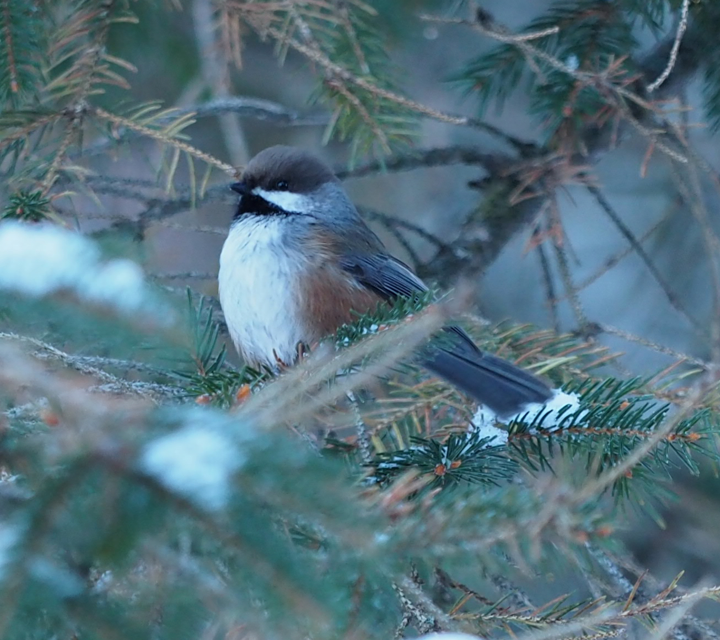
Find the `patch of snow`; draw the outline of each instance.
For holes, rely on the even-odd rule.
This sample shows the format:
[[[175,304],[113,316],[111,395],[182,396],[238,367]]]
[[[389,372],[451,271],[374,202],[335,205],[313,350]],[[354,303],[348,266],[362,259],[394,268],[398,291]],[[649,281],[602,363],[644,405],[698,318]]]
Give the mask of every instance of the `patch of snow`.
[[[507,444],[508,436],[508,432],[495,426],[498,420],[497,415],[486,407],[480,406],[474,415],[470,425],[470,431],[475,432],[482,438],[494,438],[488,444],[488,446],[498,446]]]
[[[103,593],[108,591],[112,585],[114,578],[114,576],[111,570],[105,570],[100,574],[94,582],[91,590],[93,594],[98,594]]]
[[[566,393],[559,389],[555,389],[553,397],[547,403],[532,403],[525,406],[521,412],[512,417],[507,421],[518,420],[530,423],[542,417],[542,421],[539,426],[545,429],[551,430],[559,428],[573,416],[577,414],[576,423],[580,422],[587,413],[587,409],[580,411],[579,395],[575,393]]]
[[[470,430],[479,432],[484,437],[497,437],[489,444],[496,445],[507,444],[508,435],[507,431],[498,428],[496,424],[508,424],[514,421],[520,421],[530,423],[540,420],[539,426],[550,431],[560,428],[573,417],[575,424],[580,424],[588,411],[580,409],[579,396],[575,393],[567,393],[555,388],[553,397],[546,403],[532,403],[524,406],[522,410],[516,414],[506,418],[501,419],[492,411],[486,407],[482,406],[478,408],[469,426]]]
[[[220,510],[226,506],[230,495],[231,476],[244,465],[246,457],[230,436],[219,429],[205,425],[198,421],[198,423],[191,422],[172,433],[160,437],[145,445],[140,456],[140,469],[154,477],[167,488],[191,500],[201,507],[208,510]]]
[[[126,259],[116,259],[99,266],[96,272],[80,280],[77,288],[80,295],[89,301],[107,305],[112,305],[129,311],[141,308],[146,298],[144,276],[140,267],[135,263]]]
[[[48,559],[40,556],[30,559],[27,566],[34,579],[51,587],[52,591],[64,598],[74,598],[79,596],[85,592],[85,583],[77,574],[57,565]]]
[[[130,260],[118,259],[103,262],[98,248],[90,239],[78,233],[50,224],[30,224],[13,221],[7,221],[0,224],[0,288],[39,298],[68,290],[83,301],[112,307],[125,314],[132,314],[140,310],[161,311],[145,282],[141,268]],[[167,318],[171,315],[164,310],[157,316]]]

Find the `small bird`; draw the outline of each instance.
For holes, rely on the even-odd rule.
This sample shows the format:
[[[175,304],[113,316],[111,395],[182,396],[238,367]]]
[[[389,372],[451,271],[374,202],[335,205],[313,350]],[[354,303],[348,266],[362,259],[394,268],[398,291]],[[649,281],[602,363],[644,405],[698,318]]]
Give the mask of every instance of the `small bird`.
[[[220,256],[219,295],[229,332],[235,346],[248,364],[277,370],[280,364],[290,365],[298,359],[298,344],[313,344],[335,332],[341,325],[352,322],[358,315],[373,311],[379,303],[421,295],[429,289],[404,263],[389,254],[379,238],[367,227],[331,169],[315,156],[293,147],[275,146],[262,151],[249,162],[240,181],[230,186],[240,196],[231,227]],[[553,393],[543,381],[507,361],[480,350],[464,330],[457,326],[446,326],[441,335],[421,351],[421,364],[491,409],[500,417],[515,415],[530,403],[545,403]]]

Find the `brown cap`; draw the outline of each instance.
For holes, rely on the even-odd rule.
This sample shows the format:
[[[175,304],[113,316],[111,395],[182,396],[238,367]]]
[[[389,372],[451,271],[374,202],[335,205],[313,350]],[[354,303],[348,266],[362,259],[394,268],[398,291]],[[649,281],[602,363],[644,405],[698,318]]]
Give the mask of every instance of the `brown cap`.
[[[268,148],[260,152],[249,162],[242,176],[242,181],[250,189],[257,187],[270,191],[282,190],[297,193],[309,193],[329,182],[338,182],[331,169],[323,162],[313,155],[297,148],[279,145]]]

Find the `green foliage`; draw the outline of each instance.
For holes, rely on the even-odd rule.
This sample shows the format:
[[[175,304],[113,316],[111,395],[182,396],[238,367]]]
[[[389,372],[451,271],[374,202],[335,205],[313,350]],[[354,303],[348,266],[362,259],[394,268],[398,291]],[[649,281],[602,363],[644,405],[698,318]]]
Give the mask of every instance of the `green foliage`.
[[[246,385],[252,390],[269,377],[269,372],[259,372],[247,366],[238,371],[225,363],[227,352],[225,345],[217,346],[220,333],[220,325],[214,318],[213,310],[204,296],[200,296],[199,303],[195,303],[192,291],[188,287],[186,291],[188,318],[188,327],[191,340],[189,356],[191,368],[177,369],[172,373],[183,382],[185,390],[192,397],[205,396],[213,405],[226,408],[235,404],[238,390]]]
[[[416,114],[410,109],[376,92],[344,81],[341,77],[324,79],[313,99],[329,105],[333,116],[326,132],[326,140],[333,138],[350,142],[351,163],[369,153],[374,153],[381,157],[392,150],[401,150],[417,139],[419,122]],[[369,15],[361,10],[348,11],[346,28],[320,32],[329,59],[341,63],[353,76],[363,79],[382,90],[397,92],[396,71],[389,61],[387,42],[389,35],[383,31],[383,14]]]
[[[718,72],[718,61],[720,61],[720,53],[717,49],[717,41],[716,37],[717,29],[720,24],[720,9],[716,3],[699,3],[694,9],[696,13],[696,19],[694,23],[694,33],[701,43],[698,48],[702,50],[701,62],[704,74],[702,87],[708,118],[713,131],[717,132],[720,127],[720,72]]]
[[[223,635],[240,626],[268,634],[300,634],[327,639],[348,631],[392,635],[400,622],[404,605],[394,592],[422,588],[422,573],[442,573],[462,599],[466,581],[481,591],[495,571],[510,575],[517,560],[541,572],[580,557],[587,543],[605,545],[612,509],[597,495],[567,499],[615,465],[673,419],[672,409],[648,393],[648,381],[591,379],[574,387],[582,396],[587,425],[572,417],[555,430],[540,420],[510,425],[509,447],[453,424],[466,419],[467,408],[434,382],[415,378],[415,387],[397,386],[390,398],[365,401],[359,417],[374,431],[373,483],[367,483],[367,469],[351,456],[320,454],[284,426],[312,432],[328,414],[303,412],[298,396],[311,402],[332,388],[332,367],[320,385],[292,371],[258,385],[248,406],[234,402],[239,384],[253,384],[255,373],[228,369],[211,305],[185,291],[186,320],[182,335],[189,334],[189,351],[176,375],[186,395],[208,393],[222,409],[187,403],[157,405],[83,390],[78,383],[31,365],[34,355],[7,353],[0,341],[0,385],[9,424],[0,443],[0,464],[21,475],[22,498],[6,501],[1,490],[0,621],[5,638],[42,637],[59,630],[72,630],[88,637],[174,638],[179,634],[199,635],[211,619]],[[696,472],[695,453],[705,454],[716,427],[717,409],[705,409],[678,420],[661,443],[614,486],[616,499],[632,504],[640,500],[639,484],[653,500],[668,498],[656,481],[682,462]],[[488,347],[509,354],[532,350],[555,374],[608,361],[606,352],[568,336],[507,325],[483,329]],[[475,632],[585,619],[589,605],[582,597],[548,603],[543,613],[528,620],[500,596],[474,609],[455,610],[451,604],[438,605],[437,616],[463,621]],[[342,329],[337,339],[351,350],[383,337],[367,330],[375,325],[410,322],[403,314],[418,314],[433,298],[430,293],[395,309],[383,308]],[[40,417],[12,405],[15,393],[3,370],[28,389],[41,382],[48,402]],[[140,367],[132,377],[137,389],[157,374]],[[353,450],[353,441],[337,431],[337,445]],[[418,414],[433,422],[434,432],[426,433]],[[550,483],[539,472],[551,468],[558,477]],[[398,399],[407,404],[401,415],[393,413]],[[520,469],[539,475],[528,483]]]
[[[341,326],[333,338],[336,344],[341,347],[347,347],[390,326],[397,325],[413,315],[419,312],[437,300],[437,294],[431,290],[411,298],[398,299],[392,303],[380,303],[375,311],[362,315],[358,315],[356,320],[351,324]]]
[[[184,130],[194,122],[193,114],[161,109],[157,101],[134,103],[122,114],[100,108],[98,99],[109,86],[126,92],[130,87],[124,75],[135,70],[134,66],[109,52],[107,46],[109,34],[117,24],[136,22],[125,0],[66,0],[34,6],[14,0],[6,0],[0,13],[0,173],[4,177],[3,186],[12,198],[24,198],[22,192],[40,191],[44,194],[57,183],[74,183],[83,192],[95,196],[84,180],[94,169],[77,161],[82,152],[85,135],[103,130],[111,141],[129,133],[156,141],[164,152],[156,171],[166,176],[166,189],[171,190],[180,160],[183,156],[188,168],[191,195],[194,201],[196,190],[204,191],[213,165],[228,171],[233,168],[186,143]],[[202,178],[196,182],[194,162],[198,159],[208,166]],[[164,156],[168,147],[172,149],[168,160]],[[112,101],[113,109],[122,99]]]
[[[541,414],[529,423],[520,418],[509,425],[510,434],[509,441],[514,456],[524,466],[536,474],[553,468],[553,457],[566,462],[576,459],[584,469],[592,469],[597,476],[613,469],[673,418],[674,408],[668,403],[658,402],[654,395],[647,393],[646,379],[618,380],[607,378],[599,381],[587,380],[578,385],[569,385],[568,390],[578,393],[581,399],[581,410],[560,415],[556,425],[544,426],[547,414]],[[669,486],[675,470],[684,470],[694,475],[700,474],[697,457],[707,456],[716,460],[716,453],[713,449],[713,434],[719,430],[718,416],[706,408],[694,411],[689,417],[680,419],[651,452],[632,471],[618,477],[609,488],[619,505],[631,504],[638,505],[659,520],[657,506],[673,495]]]
[[[409,449],[381,453],[373,464],[373,477],[380,483],[387,483],[412,469],[426,477],[433,478],[426,488],[452,487],[465,483],[496,485],[509,481],[517,472],[517,465],[504,454],[505,447],[492,444],[492,438],[482,437],[473,431],[463,434],[452,434],[443,441],[416,437],[411,438],[412,445]]]
[[[0,105],[8,105],[12,108],[16,109],[34,101],[42,75],[41,61],[46,45],[44,27],[42,19],[44,8],[19,0],[4,0],[0,14]]]
[[[48,217],[50,200],[39,191],[28,192],[24,191],[19,191],[11,196],[0,217],[0,219],[16,219],[29,222],[38,222],[44,220]]]
[[[257,12],[252,2],[241,2],[228,5],[230,11],[264,37],[271,36],[277,44],[277,52],[282,60],[289,50],[297,50],[321,70],[320,81],[310,100],[328,105],[332,114],[325,136],[325,141],[335,138],[350,142],[351,164],[364,154],[373,153],[381,157],[393,150],[402,149],[417,138],[419,127],[417,112],[397,89],[398,73],[390,59],[388,41],[391,37],[387,27],[390,17],[396,10],[396,4],[387,7],[375,6],[357,0],[336,5],[317,0],[309,1],[288,6],[269,7],[261,22],[257,18]]]
[[[628,14],[629,18],[632,20],[638,19],[656,35],[659,35],[667,15],[669,8],[676,10],[679,8],[679,3],[675,2],[668,3],[666,0],[622,0],[618,3]],[[668,7],[669,4],[673,6]]]
[[[206,375],[217,372],[225,362],[226,350],[224,344],[218,351],[217,346],[220,328],[218,323],[214,320],[212,308],[208,308],[208,300],[202,295],[197,305],[194,303],[192,290],[187,287],[186,292],[189,317],[189,328],[191,332],[192,348],[191,357],[199,374]]]
[[[469,62],[455,78],[466,91],[479,99],[481,110],[485,109],[490,101],[496,101],[499,110],[524,77],[528,77],[528,91],[531,102],[531,110],[542,121],[550,137],[568,117],[575,119],[578,125],[597,118],[602,112],[602,106],[610,104],[607,90],[572,75],[573,71],[599,73],[615,63],[617,78],[610,77],[608,81],[622,83],[632,71],[631,59],[624,60],[638,46],[627,14],[619,4],[595,0],[563,1],[555,3],[545,12],[533,20],[523,29],[522,33],[535,33],[557,28],[557,32],[529,41],[528,45],[558,62],[553,62],[514,43],[497,45],[488,52]],[[528,64],[528,57],[532,58],[532,64]]]

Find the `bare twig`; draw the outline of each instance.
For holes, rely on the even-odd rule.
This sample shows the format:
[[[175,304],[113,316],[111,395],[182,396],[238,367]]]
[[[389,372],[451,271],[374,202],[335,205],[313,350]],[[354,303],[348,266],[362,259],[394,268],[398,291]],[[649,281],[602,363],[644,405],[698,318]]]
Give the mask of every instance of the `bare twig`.
[[[689,206],[700,228],[705,247],[711,277],[713,298],[713,305],[710,343],[712,360],[716,363],[720,363],[720,241],[710,221],[710,216],[705,203],[701,183],[696,166],[692,164],[687,167],[687,172],[689,179],[689,187],[682,178],[673,171],[672,177],[677,187]]]
[[[206,280],[217,279],[217,274],[213,273],[193,272],[183,272],[181,273],[162,273],[150,274],[152,277],[163,280],[185,280],[189,279]]]
[[[279,126],[325,126],[328,121],[328,115],[321,111],[305,114],[289,108],[279,103],[268,100],[250,97],[229,96],[221,98],[215,98],[201,104],[178,108],[170,115],[163,119],[157,120],[158,124],[167,124],[179,115],[193,114],[197,118],[217,117],[226,114],[236,114],[238,117],[270,122]],[[91,157],[105,152],[121,143],[140,137],[139,133],[120,126],[114,130],[114,137],[110,139],[103,139],[87,146],[80,152],[71,156]]]
[[[544,243],[538,241],[536,249],[539,259],[541,269],[543,284],[545,289],[546,301],[550,315],[554,330],[558,333],[560,332],[560,324],[557,305],[557,299],[554,287],[554,282],[550,266],[549,260],[545,251]]]
[[[555,255],[560,275],[565,288],[565,292],[575,316],[578,326],[581,330],[589,324],[588,319],[583,309],[578,293],[577,289],[573,282],[566,249],[560,241],[553,241],[552,245]]]
[[[236,168],[229,164],[223,162],[211,155],[198,149],[191,145],[176,139],[172,139],[162,132],[137,123],[128,118],[110,113],[98,107],[93,110],[96,116],[117,126],[124,127],[144,136],[162,143],[167,144],[171,142],[174,148],[198,159],[207,164],[218,168],[234,178],[238,173]]]
[[[702,360],[689,355],[659,344],[642,337],[635,335],[623,330],[604,323],[595,324],[602,332],[619,337],[630,342],[637,344],[662,354],[670,356],[677,359],[686,361],[705,370],[710,369],[710,364]]]
[[[675,65],[682,38],[687,28],[690,0],[683,0],[680,18],[667,65],[659,77],[647,86],[648,93],[652,93],[657,89],[666,81]]]
[[[18,78],[18,72],[15,57],[15,49],[13,41],[12,27],[11,23],[10,4],[9,0],[4,0],[2,3],[3,18],[2,23],[3,36],[7,58],[7,65],[10,78],[10,89],[13,94],[17,94],[20,89]]]
[[[576,286],[578,291],[582,290],[588,287],[608,272],[622,260],[631,254],[635,250],[631,245],[606,259],[603,265],[598,270]],[[674,208],[670,208],[660,219],[649,228],[638,238],[638,242],[641,244],[645,241],[661,227],[674,214]]]
[[[336,172],[340,179],[358,178],[382,172],[393,172],[408,171],[423,168],[446,166],[460,164],[481,166],[490,172],[496,172],[507,158],[501,154],[493,153],[483,153],[476,147],[457,145],[454,146],[425,149],[413,149],[389,156],[380,161],[373,160],[350,169],[340,167]]]
[[[699,332],[704,334],[704,330],[700,324],[683,306],[677,296],[671,289],[669,285],[660,273],[641,244],[610,203],[600,189],[592,185],[588,185],[587,189],[593,196],[602,209],[625,238],[645,265],[662,290],[671,306],[675,309]]]
[[[376,210],[365,207],[359,207],[359,211],[362,216],[370,220],[376,220],[388,228],[400,228],[411,232],[440,249],[450,249],[450,246],[442,240],[419,226],[407,221],[388,214],[383,213]]]

